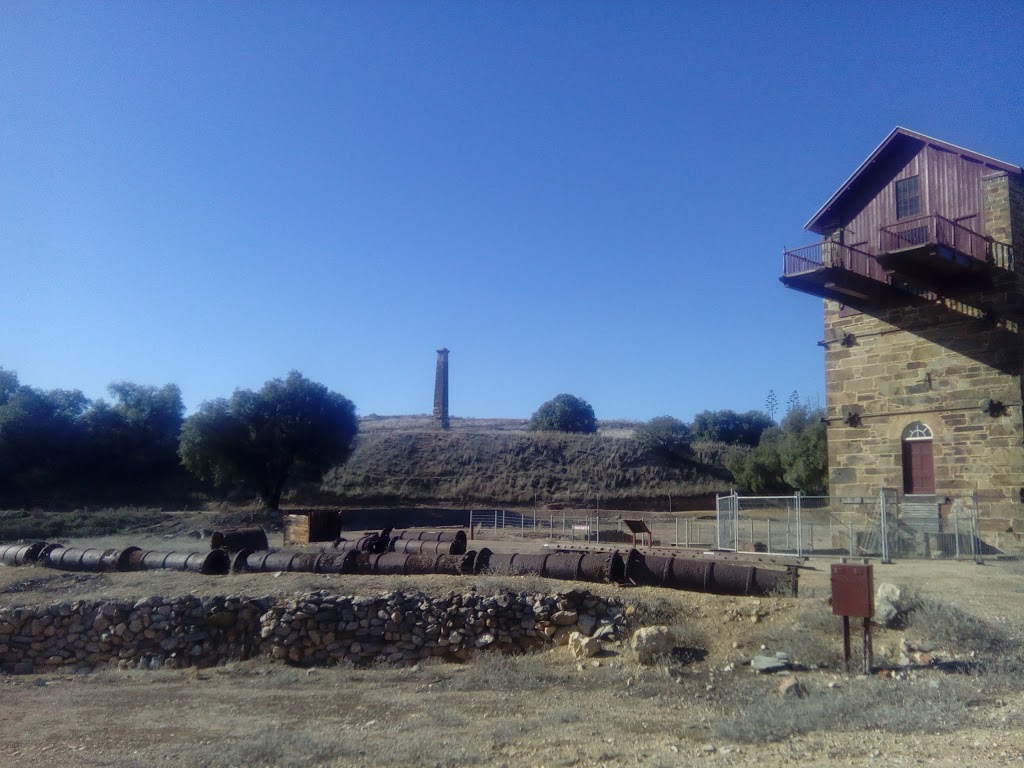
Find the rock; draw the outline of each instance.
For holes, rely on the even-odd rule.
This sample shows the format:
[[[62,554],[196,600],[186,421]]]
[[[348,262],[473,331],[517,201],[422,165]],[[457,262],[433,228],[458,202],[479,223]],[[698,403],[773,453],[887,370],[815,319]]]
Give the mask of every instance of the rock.
[[[554,624],[562,627],[576,624],[579,618],[579,614],[575,611],[571,610],[561,610],[553,614],[551,619]]]
[[[580,614],[577,624],[579,631],[583,634],[588,636],[593,635],[595,629],[597,625],[597,618],[592,614]]]
[[[568,642],[568,647],[570,652],[575,659],[580,660],[592,657],[599,653],[603,650],[603,643],[598,639],[590,637],[580,632],[573,632],[569,635]]]
[[[646,665],[654,662],[657,657],[669,654],[674,648],[675,639],[667,626],[659,625],[658,626],[644,627],[637,630],[630,639],[630,648],[636,654],[638,662]]]
[[[477,637],[475,643],[476,647],[482,648],[495,642],[495,635],[489,632],[486,632]]]
[[[790,661],[787,655],[781,652],[773,656],[754,656],[750,663],[752,668],[756,671],[766,674],[774,673],[790,669],[791,667]]]
[[[552,638],[552,642],[557,646],[563,646],[568,645],[570,636],[576,632],[575,626],[564,626],[558,628]]]
[[[896,585],[891,583],[880,583],[876,590],[874,605],[874,614],[871,620],[874,624],[891,628],[901,624],[906,614],[902,590]]]
[[[803,698],[807,696],[808,692],[806,688],[798,679],[795,675],[787,675],[779,682],[778,690],[781,697],[786,698]]]

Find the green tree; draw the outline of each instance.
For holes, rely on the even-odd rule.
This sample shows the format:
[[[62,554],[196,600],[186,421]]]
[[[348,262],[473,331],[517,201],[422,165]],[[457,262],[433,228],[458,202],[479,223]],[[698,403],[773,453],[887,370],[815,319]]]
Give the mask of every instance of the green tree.
[[[96,480],[126,486],[147,486],[156,489],[172,484],[182,484],[183,473],[177,453],[184,412],[182,397],[178,385],[170,384],[160,388],[121,381],[109,385],[108,390],[115,399],[112,405],[101,399],[94,402],[84,417],[92,453],[86,460],[93,465],[91,473]]]
[[[528,427],[530,431],[551,431],[590,434],[597,432],[595,413],[591,405],[584,400],[575,396],[563,393],[542,404],[532,416]]]
[[[692,427],[693,439],[710,440],[733,444],[747,445],[752,447],[757,445],[763,432],[774,425],[772,418],[762,411],[753,410],[741,413],[730,410],[703,411],[695,415]]]
[[[828,476],[826,429],[821,419],[823,411],[798,405],[790,410],[779,426],[767,429],[762,433],[758,445],[748,453],[735,455],[727,463],[728,468],[741,488],[752,493],[790,493],[798,490],[810,494],[826,493]]]
[[[20,384],[15,373],[0,369],[0,495],[9,503],[46,503],[65,493],[83,450],[83,435],[81,417],[89,401],[78,390],[60,390],[44,391]]]
[[[319,480],[327,470],[347,459],[358,431],[354,405],[347,399],[293,370],[287,378],[268,381],[259,391],[236,390],[230,399],[220,399],[204,402],[196,413],[184,421],[178,450],[182,462],[193,474],[222,488],[233,487],[256,492],[265,508],[278,510],[284,487],[291,480]]]
[[[685,423],[668,415],[654,418],[636,427],[633,437],[646,453],[672,464],[678,464],[691,457],[691,430]]]

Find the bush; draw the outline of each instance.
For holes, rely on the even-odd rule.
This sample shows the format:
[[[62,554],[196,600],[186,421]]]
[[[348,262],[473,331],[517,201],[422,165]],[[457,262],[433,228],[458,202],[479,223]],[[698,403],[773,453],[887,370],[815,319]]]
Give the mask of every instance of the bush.
[[[790,410],[779,426],[772,426],[761,433],[757,446],[746,454],[736,454],[726,463],[742,490],[757,494],[788,493],[798,490],[811,494],[827,493],[827,458],[826,428],[821,418],[824,414],[820,409],[810,410],[800,405]]]
[[[752,446],[757,446],[763,432],[774,425],[774,421],[767,414],[756,410],[740,413],[730,410],[703,411],[696,414],[692,426],[693,437],[697,439]]]
[[[690,445],[691,430],[684,422],[667,415],[652,419],[636,428],[633,436],[645,453],[671,464],[679,463],[690,458],[693,452]]]
[[[532,415],[529,425],[530,431],[554,431],[571,433],[592,434],[597,431],[595,412],[590,404],[578,397],[563,393],[546,402]]]

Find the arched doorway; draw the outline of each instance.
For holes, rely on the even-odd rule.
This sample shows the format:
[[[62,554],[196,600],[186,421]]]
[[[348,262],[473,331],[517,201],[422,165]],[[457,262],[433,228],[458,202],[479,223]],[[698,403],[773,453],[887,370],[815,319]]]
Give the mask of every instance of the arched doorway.
[[[933,439],[932,430],[922,422],[914,422],[904,429],[902,437],[902,453],[903,487],[904,493],[910,495],[918,494],[922,495],[935,494]]]

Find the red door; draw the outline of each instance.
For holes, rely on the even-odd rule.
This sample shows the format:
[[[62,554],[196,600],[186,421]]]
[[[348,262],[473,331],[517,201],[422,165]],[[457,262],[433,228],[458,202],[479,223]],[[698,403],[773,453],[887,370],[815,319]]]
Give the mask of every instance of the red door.
[[[905,494],[935,494],[933,444],[931,440],[909,440],[903,442],[903,478]]]

